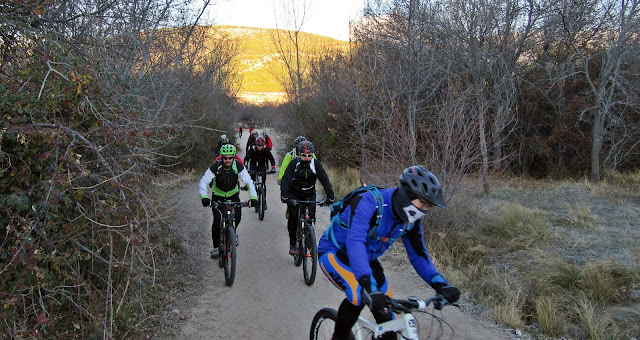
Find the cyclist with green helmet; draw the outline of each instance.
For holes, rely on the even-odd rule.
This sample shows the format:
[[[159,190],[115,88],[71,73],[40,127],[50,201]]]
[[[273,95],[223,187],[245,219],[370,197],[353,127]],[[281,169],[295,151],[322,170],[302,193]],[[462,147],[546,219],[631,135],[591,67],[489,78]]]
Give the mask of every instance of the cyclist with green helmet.
[[[257,195],[254,184],[248,172],[242,162],[237,161],[236,154],[236,148],[231,144],[226,144],[222,146],[220,151],[221,159],[216,161],[206,170],[199,183],[199,191],[203,207],[211,206],[211,201],[227,201],[240,202],[238,179],[242,180],[246,185],[250,194],[250,206],[254,208],[257,204]],[[212,207],[213,215],[212,231],[213,249],[210,256],[217,259],[218,255],[219,237],[221,217],[221,212]],[[241,219],[241,207],[235,207],[235,228],[237,229]],[[212,190],[212,195],[209,199],[209,186]]]

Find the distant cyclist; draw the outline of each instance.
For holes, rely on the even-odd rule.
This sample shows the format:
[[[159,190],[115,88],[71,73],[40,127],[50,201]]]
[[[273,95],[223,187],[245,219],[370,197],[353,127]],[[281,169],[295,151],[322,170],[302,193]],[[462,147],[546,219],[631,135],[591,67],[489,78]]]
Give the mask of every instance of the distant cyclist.
[[[400,187],[379,190],[381,198],[369,191],[354,197],[340,215],[339,221],[329,226],[332,232],[325,232],[319,241],[318,250],[320,267],[332,283],[347,294],[339,308],[333,336],[334,340],[346,339],[350,330],[355,323],[365,304],[369,307],[377,323],[381,323],[392,319],[393,315],[383,310],[391,291],[378,258],[391,246],[395,239],[402,238],[409,260],[421,278],[452,304],[461,296],[459,290],[447,282],[435,267],[428,253],[424,240],[421,218],[434,206],[446,208],[440,183],[434,174],[419,166],[413,166],[404,170],[400,178]],[[370,234],[372,223],[378,215],[377,207],[381,202],[383,207],[381,219],[374,234]],[[381,339],[396,339],[396,333],[386,333]]]
[[[262,182],[266,183],[266,173],[269,163],[271,164],[271,173],[275,173],[276,170],[275,161],[270,149],[266,148],[265,144],[265,140],[263,136],[256,137],[256,144],[248,150],[244,159],[244,163],[250,170],[254,171],[265,172],[262,176]],[[252,180],[256,179],[255,174],[251,174]],[[265,199],[264,207],[266,211],[267,208]],[[266,196],[266,185],[265,186],[265,198]]]
[[[262,137],[266,138],[265,139],[265,147],[271,150],[273,149],[273,145],[272,140],[268,135],[268,134],[266,131],[262,133]]]
[[[229,139],[226,134],[222,134],[224,135],[221,135],[220,139],[216,147],[215,154],[217,157],[220,153],[220,149],[222,146],[223,145],[228,144],[230,143]]]
[[[249,137],[247,142],[245,151],[248,152],[249,149],[254,145],[255,145],[256,139],[259,135],[259,134],[258,130],[251,130]]]
[[[257,204],[257,195],[253,181],[242,163],[237,161],[236,156],[236,148],[231,144],[226,144],[222,146],[220,151],[222,159],[216,161],[206,170],[199,183],[199,191],[203,207],[211,206],[211,201],[228,201],[239,202],[239,192],[238,179],[242,180],[248,188],[250,193],[250,206],[255,207]],[[221,212],[215,208],[212,208],[213,214],[212,235],[213,245],[213,249],[211,253],[211,258],[217,258],[219,254],[218,246],[220,242],[219,238],[221,218]],[[237,229],[241,219],[241,207],[235,207],[235,228]],[[212,190],[212,195],[209,199],[209,186]]]

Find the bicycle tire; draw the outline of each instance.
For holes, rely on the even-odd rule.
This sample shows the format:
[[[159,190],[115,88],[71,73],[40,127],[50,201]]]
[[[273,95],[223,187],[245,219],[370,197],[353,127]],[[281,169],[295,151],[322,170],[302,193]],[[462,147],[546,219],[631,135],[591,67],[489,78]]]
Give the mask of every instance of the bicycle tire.
[[[317,251],[317,245],[316,240],[315,231],[311,223],[305,224],[304,234],[305,246],[300,250],[303,254],[303,272],[305,283],[309,286],[313,285],[316,275],[318,258]]]
[[[264,207],[265,197],[264,193],[264,189],[263,185],[261,185],[258,194],[258,216],[260,221],[262,221],[264,218],[264,214],[265,212]]]
[[[224,247],[219,246],[218,249],[219,249],[218,258],[218,264],[220,268],[223,268],[224,266],[224,260],[223,262],[224,257],[222,248]],[[220,242],[223,242],[223,239],[221,239]]]
[[[224,268],[225,278],[225,284],[230,287],[234,282],[236,266],[236,236],[235,229],[231,226],[226,227],[225,248]]]
[[[310,340],[328,340],[332,338],[333,332],[335,328],[335,324],[337,319],[337,311],[332,308],[323,308],[316,313],[313,319],[310,330]],[[354,339],[353,333],[350,330],[348,338],[350,339]]]
[[[299,266],[302,264],[303,260],[303,256],[302,252],[303,248],[303,239],[304,235],[301,234],[301,231],[302,227],[298,226],[296,232],[296,245],[297,251],[295,256],[294,254],[294,262],[295,266]]]

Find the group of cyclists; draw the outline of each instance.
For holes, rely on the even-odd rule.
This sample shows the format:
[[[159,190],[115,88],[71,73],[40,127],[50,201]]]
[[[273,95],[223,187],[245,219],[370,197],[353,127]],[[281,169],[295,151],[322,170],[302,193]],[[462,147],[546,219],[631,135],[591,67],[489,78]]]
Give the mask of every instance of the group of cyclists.
[[[420,277],[451,304],[460,298],[460,291],[444,279],[432,262],[425,244],[421,219],[432,207],[446,208],[441,185],[437,177],[423,166],[412,166],[405,169],[400,176],[398,185],[394,188],[380,189],[377,195],[369,191],[365,191],[349,201],[348,205],[330,223],[331,233],[324,233],[318,243],[318,260],[325,275],[331,283],[347,295],[339,307],[333,340],[347,339],[351,329],[365,305],[369,307],[378,324],[390,320],[395,316],[385,310],[391,291],[378,258],[389,249],[396,239],[401,238],[406,249],[410,262]],[[272,151],[273,145],[267,133],[260,134],[256,129],[250,129],[250,136],[247,143],[245,157],[242,161],[237,155],[236,147],[223,134],[216,150],[216,160],[205,172],[199,183],[199,190],[203,207],[211,206],[211,200],[224,200],[239,201],[239,179],[244,183],[249,193],[250,207],[257,204],[256,190],[251,176],[245,166],[263,173],[275,173],[276,166]],[[295,237],[298,210],[293,207],[290,200],[316,200],[316,180],[321,183],[325,192],[327,205],[335,202],[334,192],[329,178],[320,160],[316,157],[314,144],[303,136],[297,136],[294,148],[284,155],[278,176],[281,201],[287,204],[287,227],[289,235],[289,255],[296,255]],[[213,208],[214,220],[212,226],[213,250],[210,257],[217,257],[221,213]],[[235,228],[240,222],[241,214],[239,206],[235,213]],[[381,339],[396,339],[395,333],[387,333]],[[315,220],[315,204],[310,211],[311,218]],[[213,192],[209,198],[209,186]],[[373,220],[377,227],[372,230]]]

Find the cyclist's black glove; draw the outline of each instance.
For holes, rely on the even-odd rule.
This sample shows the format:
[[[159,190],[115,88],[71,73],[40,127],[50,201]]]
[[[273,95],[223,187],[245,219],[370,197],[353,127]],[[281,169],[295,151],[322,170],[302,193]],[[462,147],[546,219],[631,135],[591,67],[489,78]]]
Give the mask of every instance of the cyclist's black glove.
[[[270,173],[270,174],[274,174],[276,171],[275,167],[272,167]]]
[[[329,197],[331,198],[327,198],[325,202],[325,205],[330,205],[334,203],[335,202],[335,198],[333,197]]]
[[[281,202],[283,203],[287,203],[289,202],[289,198],[285,196],[281,196]]]
[[[250,207],[255,207],[259,204],[258,203],[257,199],[250,199],[249,203]]]
[[[457,301],[460,297],[460,293],[459,289],[453,286],[441,282],[437,282],[432,285],[436,292],[444,297],[449,303],[453,303]]]
[[[201,198],[201,200],[203,207],[207,207],[210,206],[211,202],[210,198]]]
[[[365,275],[358,280],[359,284],[363,288],[362,293],[362,297],[363,301],[370,309],[372,311],[382,310],[384,308],[388,306],[388,299],[386,295],[382,292],[378,291],[371,292],[371,284],[369,276]]]

